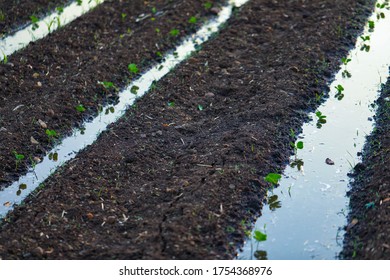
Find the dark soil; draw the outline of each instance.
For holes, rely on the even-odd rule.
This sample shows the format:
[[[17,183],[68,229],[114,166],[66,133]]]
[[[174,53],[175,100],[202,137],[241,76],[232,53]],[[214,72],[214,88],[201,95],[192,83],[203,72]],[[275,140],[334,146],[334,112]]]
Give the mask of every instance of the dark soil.
[[[291,155],[290,129],[298,131],[308,112],[318,106],[318,96],[327,91],[326,86],[339,65],[340,60],[354,44],[373,5],[373,1],[287,1],[253,0],[241,9],[218,36],[204,45],[201,51],[181,65],[165,78],[116,124],[112,125],[98,140],[46,181],[43,187],[6,217],[0,231],[0,256],[5,259],[227,259],[234,257],[254,217],[260,214],[267,186],[263,178],[268,172],[281,172]],[[69,72],[66,62],[57,71],[51,57],[40,59],[28,48],[16,56],[14,68],[24,72],[24,83],[34,88],[37,80],[30,77],[39,70],[39,77],[46,78],[47,67],[56,72],[48,81],[51,94],[36,94],[27,101],[33,102],[42,95],[50,102],[37,110],[24,110],[13,124],[18,125],[21,120],[28,119],[22,128],[29,129],[31,118],[42,119],[57,129],[74,125],[74,107],[85,92],[102,92],[95,80],[109,80],[123,85],[127,80],[126,66],[129,61],[153,60],[152,44],[144,49],[152,50],[132,59],[117,59],[118,64],[110,68],[109,59],[103,64],[104,52],[114,56],[120,44],[96,43],[105,50],[101,53],[90,36],[75,36],[68,45],[75,48],[74,52],[57,52],[58,60],[67,61],[68,55],[82,59],[80,71]],[[31,134],[23,135],[19,129],[13,130],[20,136],[9,138],[1,154],[8,167],[3,176],[11,172],[14,163],[5,156],[16,145],[27,148]],[[186,6],[190,16],[199,1],[185,1],[184,5],[167,15],[176,26],[186,26],[180,16]],[[64,30],[40,45],[40,53],[53,43],[54,38],[68,42],[71,33]],[[11,91],[6,103],[24,104],[22,91],[12,94],[20,85],[19,81]],[[73,32],[90,32],[91,28],[79,26],[90,23],[89,18],[82,18],[74,26]],[[144,39],[134,44],[134,34],[129,49],[120,53],[127,56],[148,42]],[[88,78],[87,82],[60,82],[78,72]],[[141,36],[157,37],[149,22],[139,31]],[[109,26],[104,34],[112,34],[114,28],[120,28],[121,22]],[[99,21],[114,17],[100,9]],[[56,97],[54,87],[64,93],[56,102],[50,101]],[[11,87],[16,82],[6,77],[1,81]],[[24,64],[18,62],[27,55],[29,60]],[[86,46],[91,46],[90,53],[85,53]],[[50,109],[55,112],[54,117],[47,113]],[[44,142],[38,133],[33,136]],[[3,116],[9,116],[14,106]]]
[[[156,53],[163,53],[180,41],[181,37],[193,31],[201,22],[203,17],[210,16],[213,12],[204,8],[201,1],[149,1],[146,6],[142,0],[135,0],[130,3],[118,1],[107,1],[91,12],[75,21],[59,32],[52,33],[44,39],[30,45],[22,51],[10,56],[8,65],[0,64],[0,87],[2,91],[0,98],[0,159],[0,189],[14,180],[31,165],[31,159],[38,161],[53,144],[46,134],[46,129],[55,130],[60,137],[70,134],[73,128],[78,126],[85,120],[96,114],[102,105],[116,102],[118,92],[111,88],[107,90],[97,82],[112,81],[118,89],[126,85],[132,77],[128,69],[128,64],[135,63],[141,71],[161,59]],[[25,160],[16,169],[14,152],[25,155]],[[194,25],[188,22],[190,16],[197,16],[199,23]],[[168,33],[173,29],[180,30],[181,36],[172,36]],[[81,104],[86,108],[85,112],[78,112],[75,107]],[[146,19],[136,22],[141,14],[150,15]],[[150,14],[153,6],[158,11],[156,15]],[[128,15],[122,20],[122,14]],[[41,126],[41,120],[45,125]]]
[[[16,30],[21,27],[31,23],[31,16],[33,15],[39,18],[41,18],[46,15],[49,11],[53,11],[57,7],[63,6],[73,1],[67,0],[22,0],[14,1],[4,0],[0,0],[0,38]]]
[[[349,215],[349,224],[344,242],[345,246],[341,256],[346,259],[390,259],[390,153],[390,80],[383,86],[381,95],[377,102],[376,125],[374,132],[367,138],[367,142],[363,154],[363,162],[356,167],[353,175],[355,178],[350,195],[350,203],[351,211]]]

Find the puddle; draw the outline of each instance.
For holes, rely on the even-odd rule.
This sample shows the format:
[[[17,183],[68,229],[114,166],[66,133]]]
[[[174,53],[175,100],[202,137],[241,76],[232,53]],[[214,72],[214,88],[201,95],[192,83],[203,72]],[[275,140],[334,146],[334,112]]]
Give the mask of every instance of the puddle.
[[[15,52],[25,47],[30,43],[46,36],[50,33],[67,24],[106,1],[104,0],[84,0],[80,6],[75,2],[63,8],[61,12],[57,11],[34,23],[32,23],[24,28],[5,38],[0,40],[0,61],[2,61]]]
[[[386,46],[390,46],[390,12],[386,9],[377,9],[371,19],[375,25],[373,32],[366,29],[364,36],[365,42],[361,37],[348,57],[351,61],[339,71],[330,87],[330,98],[318,109],[327,121],[319,121],[321,114],[311,114],[313,121],[304,124],[303,131],[298,140],[303,142],[304,148],[297,151],[297,158],[302,160],[304,164],[300,172],[297,167],[287,166],[278,188],[269,193],[268,204],[264,205],[262,216],[256,221],[254,229],[260,238],[259,232],[267,235],[265,241],[247,240],[237,259],[336,259],[342,248],[344,231],[342,229],[347,222],[349,200],[346,196],[350,179],[347,175],[353,166],[360,161],[357,153],[362,151],[366,135],[370,134],[373,128],[372,118],[374,114],[373,103],[377,98],[381,83],[386,81],[389,74],[390,52]],[[385,17],[377,21],[377,14],[384,13]]]
[[[248,1],[241,0],[237,1],[232,0],[230,4],[222,9],[216,18],[208,22],[197,32],[192,36],[188,38],[170,54],[166,55],[163,62],[157,65],[145,73],[138,79],[131,84],[119,94],[119,102],[114,106],[110,105],[103,108],[100,114],[90,122],[84,124],[82,129],[74,131],[73,135],[62,140],[62,142],[55,148],[38,164],[25,175],[11,185],[0,192],[0,217],[4,216],[11,210],[13,205],[20,203],[59,167],[77,155],[77,153],[87,146],[92,144],[102,132],[106,129],[108,125],[117,121],[120,117],[124,115],[126,110],[133,105],[136,100],[144,95],[154,83],[171,71],[177,65],[188,57],[201,44],[207,41],[230,17],[232,13],[233,6],[238,7]],[[137,94],[134,94],[134,88],[137,88]]]

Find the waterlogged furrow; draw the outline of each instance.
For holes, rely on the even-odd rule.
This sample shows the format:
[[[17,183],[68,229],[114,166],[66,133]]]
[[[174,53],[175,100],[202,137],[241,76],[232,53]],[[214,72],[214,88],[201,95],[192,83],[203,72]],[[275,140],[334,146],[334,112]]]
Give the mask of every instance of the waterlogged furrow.
[[[105,2],[105,0],[99,0],[87,1],[85,0],[80,2],[76,1],[62,9],[57,10],[51,14],[40,20],[34,18],[31,24],[11,35],[0,40],[0,61],[6,62],[11,54],[25,47],[30,43],[45,37],[52,32],[65,25],[66,25],[95,7]]]
[[[349,204],[346,195],[349,179],[348,174],[360,160],[359,156],[365,141],[365,136],[371,133],[373,126],[373,103],[377,97],[382,82],[386,81],[389,73],[390,55],[386,46],[390,46],[390,11],[379,5],[370,19],[364,35],[358,39],[355,47],[343,61],[340,69],[330,87],[330,97],[316,112],[310,115],[311,121],[304,125],[299,141],[303,143],[303,148],[297,150],[279,183],[279,187],[268,193],[268,205],[264,206],[262,215],[256,222],[251,239],[247,240],[242,252],[239,252],[239,259],[336,259],[342,248],[344,231]]]
[[[78,152],[87,146],[93,143],[102,132],[107,129],[108,125],[113,123],[123,116],[127,108],[133,105],[136,100],[144,95],[155,82],[159,80],[190,55],[201,44],[205,42],[230,18],[233,7],[239,7],[248,1],[241,0],[237,1],[232,0],[228,6],[222,8],[217,18],[204,24],[204,26],[193,35],[187,39],[171,53],[165,56],[163,62],[157,65],[145,73],[138,79],[129,85],[126,89],[119,93],[119,102],[114,106],[107,106],[102,109],[100,114],[90,122],[84,124],[83,129],[74,131],[73,135],[62,140],[61,144],[54,148],[40,163],[35,165],[28,173],[10,186],[0,192],[0,215],[4,216],[11,210],[13,205],[19,204],[60,166],[76,156]]]

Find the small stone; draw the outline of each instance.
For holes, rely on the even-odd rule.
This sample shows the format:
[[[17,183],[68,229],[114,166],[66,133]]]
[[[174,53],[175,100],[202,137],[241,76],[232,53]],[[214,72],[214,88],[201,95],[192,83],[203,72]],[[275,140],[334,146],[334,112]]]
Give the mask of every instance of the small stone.
[[[37,85],[38,87],[42,87],[42,83],[39,81],[38,80]]]
[[[35,145],[38,145],[39,143],[35,138],[31,136],[30,139],[31,143]]]
[[[373,118],[372,117],[368,117],[368,121],[373,121]]]
[[[214,7],[210,9],[210,12],[214,14],[218,14],[221,10],[221,9],[217,7]]]
[[[211,92],[207,92],[205,95],[205,97],[210,98],[214,97],[215,95],[215,94]]]
[[[41,127],[45,129],[47,129],[47,124],[43,121],[39,119],[38,122]]]
[[[142,138],[146,138],[146,134],[141,134],[140,137]]]
[[[89,212],[88,214],[87,212],[87,217],[90,221],[91,220],[95,217],[94,216],[93,214]]]
[[[106,223],[108,224],[112,224],[116,222],[116,216],[109,216],[108,218],[107,216]]]
[[[332,159],[326,158],[325,163],[326,161],[326,164],[330,165],[334,165],[335,164],[334,161],[330,160]]]
[[[164,133],[160,130],[156,132],[157,134],[161,136],[161,135]]]
[[[48,109],[47,113],[48,115],[53,117],[55,114],[55,113],[52,109]]]
[[[233,190],[237,187],[233,184],[230,184],[229,187],[229,188]]]
[[[40,76],[38,72],[37,74],[36,72],[32,75],[34,79],[35,78],[38,78]]]
[[[38,257],[42,257],[43,253],[44,255],[44,250],[40,247],[35,247],[37,248],[33,249],[31,253],[35,256]]]

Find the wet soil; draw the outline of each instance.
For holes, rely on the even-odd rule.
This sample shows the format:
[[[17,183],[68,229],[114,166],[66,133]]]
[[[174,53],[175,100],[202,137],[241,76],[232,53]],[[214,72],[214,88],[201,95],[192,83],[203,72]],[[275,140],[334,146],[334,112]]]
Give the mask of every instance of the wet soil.
[[[362,163],[356,166],[353,174],[354,180],[350,194],[350,205],[351,211],[349,215],[349,224],[347,227],[347,233],[344,242],[345,245],[342,254],[342,258],[349,259],[379,259],[390,260],[390,254],[390,159],[390,79],[382,87],[381,95],[376,103],[377,109],[375,120],[376,124],[373,134],[368,137],[364,150]]]
[[[28,24],[31,23],[31,16],[33,15],[39,18],[43,17],[50,11],[54,11],[56,7],[62,7],[73,1],[67,0],[20,0],[16,1],[2,0],[0,2],[0,38],[13,32],[19,28]]]
[[[289,1],[253,0],[239,10],[221,33],[205,45],[198,53],[175,69],[117,123],[112,125],[99,139],[47,180],[42,187],[4,219],[0,232],[0,256],[4,259],[226,259],[233,258],[255,216],[260,214],[263,200],[268,186],[262,178],[269,172],[281,172],[291,153],[290,130],[299,131],[308,111],[316,107],[341,59],[353,45],[373,7],[373,1]],[[117,83],[125,79],[112,68],[126,69],[128,60],[120,67],[106,68],[110,63],[102,63],[100,57],[105,52],[99,52],[95,65],[76,72],[86,75],[87,69]],[[72,123],[73,109],[67,114],[60,110],[73,98],[82,98],[82,94],[77,95],[66,89],[69,83],[51,83],[65,93],[55,109],[55,123],[60,121]],[[91,45],[90,36],[76,37],[70,46]],[[79,90],[100,92],[95,78]],[[36,57],[30,57],[28,64],[47,65],[51,59],[35,61]],[[27,73],[25,83],[35,84],[34,70]],[[67,67],[59,68],[57,75],[72,76]],[[14,137],[12,145],[25,145],[18,137]],[[45,116],[51,107],[42,107],[38,111]],[[21,98],[20,92],[11,96],[7,102]],[[27,119],[34,110],[23,110]],[[31,55],[30,51],[24,50],[19,56]],[[14,82],[8,79],[2,79],[10,87]],[[186,5],[196,5],[197,1],[185,1]],[[105,51],[113,56],[115,47]],[[141,33],[153,32],[145,26]],[[80,60],[86,55],[79,49]],[[171,23],[178,20],[170,14]],[[60,53],[65,59],[70,52]],[[46,101],[55,97],[47,94]],[[133,43],[129,49],[138,48]],[[89,22],[82,19],[79,24]],[[12,147],[8,140],[6,147]],[[9,169],[15,168],[9,162]],[[42,68],[41,77],[46,71]]]

